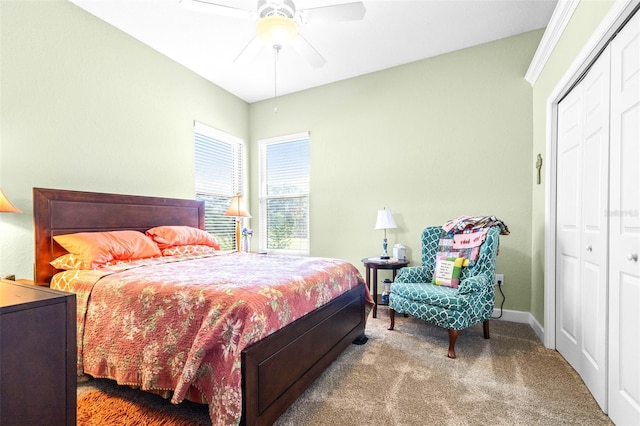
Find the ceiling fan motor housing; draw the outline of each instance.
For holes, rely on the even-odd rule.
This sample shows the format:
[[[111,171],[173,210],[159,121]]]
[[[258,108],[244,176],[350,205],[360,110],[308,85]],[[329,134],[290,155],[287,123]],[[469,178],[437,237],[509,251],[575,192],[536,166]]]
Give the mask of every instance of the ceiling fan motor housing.
[[[296,7],[292,0],[259,0],[257,6],[257,10],[259,18],[263,18],[267,16],[280,16],[292,19],[294,18],[296,11]]]

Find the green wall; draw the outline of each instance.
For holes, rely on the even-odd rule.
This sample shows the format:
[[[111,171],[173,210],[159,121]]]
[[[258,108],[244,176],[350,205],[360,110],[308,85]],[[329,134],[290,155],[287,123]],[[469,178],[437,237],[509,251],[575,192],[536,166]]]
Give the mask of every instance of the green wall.
[[[361,267],[361,258],[380,254],[382,232],[373,230],[377,210],[385,206],[393,211],[399,229],[388,232],[390,245],[403,242],[413,263],[419,262],[419,235],[423,228],[465,214],[494,214],[509,224],[511,235],[503,237],[497,271],[505,275],[506,309],[528,312],[531,306],[532,207],[534,187],[533,90],[523,78],[543,32],[535,31],[387,70],[250,105],[210,83],[120,31],[64,0],[26,2],[1,0],[0,5],[0,184],[24,214],[3,216],[0,222],[0,275],[14,273],[23,278],[33,274],[33,241],[31,191],[33,186],[189,198],[193,197],[192,121],[197,119],[250,142],[250,209],[257,218],[257,139],[309,130],[311,134],[311,222],[311,255],[342,257]],[[251,225],[259,232],[257,220]]]
[[[193,119],[201,121],[248,140],[248,107],[246,103],[67,1],[2,1],[0,5],[0,124],[0,185],[24,214],[3,214],[0,223],[0,275],[13,274],[26,278],[33,277],[32,187],[42,187],[188,198],[195,197],[193,161]]]
[[[604,18],[614,2],[609,0],[583,0],[577,7],[559,41],[533,87],[533,155],[540,153],[545,156],[546,145],[547,119],[547,101],[555,87],[560,81],[595,30]],[[540,324],[544,325],[544,289],[545,221],[545,184],[544,180],[540,186],[535,185],[533,190],[532,250],[532,274],[531,313]]]
[[[425,226],[438,225],[461,215],[495,215],[507,223],[512,235],[502,237],[497,270],[505,275],[506,308],[529,312],[531,275],[531,211],[534,159],[532,155],[532,88],[523,78],[543,33],[539,30],[387,70],[250,105],[251,162],[253,170],[257,169],[257,143],[259,139],[310,130],[311,139],[311,255],[345,258],[362,268],[361,258],[380,255],[383,233],[374,229],[376,211],[385,207],[392,210],[398,229],[388,231],[389,247],[399,242],[407,247],[407,255],[414,265],[420,260],[420,233]],[[258,186],[257,176],[253,173],[251,181],[252,206],[257,206]]]

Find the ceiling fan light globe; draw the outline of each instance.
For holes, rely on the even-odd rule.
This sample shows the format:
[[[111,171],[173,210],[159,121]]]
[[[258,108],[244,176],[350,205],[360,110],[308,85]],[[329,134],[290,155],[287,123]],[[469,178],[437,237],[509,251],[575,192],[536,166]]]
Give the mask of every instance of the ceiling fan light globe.
[[[282,16],[273,15],[262,18],[256,23],[256,34],[259,39],[272,46],[282,46],[289,43],[291,41],[298,35],[298,25],[293,19]]]

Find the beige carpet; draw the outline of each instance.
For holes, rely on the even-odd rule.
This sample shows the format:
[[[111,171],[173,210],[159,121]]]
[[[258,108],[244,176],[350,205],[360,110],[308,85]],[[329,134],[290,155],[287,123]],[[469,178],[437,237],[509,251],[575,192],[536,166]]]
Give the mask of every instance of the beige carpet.
[[[491,340],[483,340],[481,325],[460,332],[456,348],[458,358],[453,360],[446,358],[447,332],[421,321],[400,316],[396,320],[396,331],[387,331],[388,313],[384,308],[379,310],[377,319],[370,318],[367,328],[368,343],[361,346],[351,345],[313,385],[281,416],[276,425],[474,425],[611,425],[608,417],[602,412],[577,374],[557,352],[544,348],[528,325],[495,320],[491,322]],[[191,416],[197,425],[207,421],[206,409],[189,407],[171,407]],[[166,404],[158,397],[122,387],[127,396],[145,402]],[[78,387],[79,395],[96,388],[112,388],[111,382],[92,380]]]

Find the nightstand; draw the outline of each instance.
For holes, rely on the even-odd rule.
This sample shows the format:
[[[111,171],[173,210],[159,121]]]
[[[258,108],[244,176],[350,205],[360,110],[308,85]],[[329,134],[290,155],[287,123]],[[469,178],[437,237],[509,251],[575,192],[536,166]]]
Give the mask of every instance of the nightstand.
[[[16,279],[14,274],[3,278],[1,279],[4,280],[20,283],[23,284],[32,285],[36,285],[46,287],[50,286],[46,283],[37,283],[33,280],[29,279]]]
[[[33,285],[45,287],[49,287],[47,283],[37,283],[33,280],[27,279],[16,279],[15,282],[17,283],[29,285]]]
[[[372,293],[372,296],[375,302],[373,309],[373,318],[377,318],[377,307],[380,302],[378,299],[377,284],[378,279],[377,274],[378,269],[388,270],[392,270],[393,278],[394,281],[398,270],[408,265],[410,262],[409,260],[383,259],[373,257],[371,258],[364,258],[362,261],[366,268],[366,283]],[[373,269],[373,290],[372,288],[370,278],[370,273]]]
[[[76,299],[74,294],[62,292],[39,286],[6,280],[0,280],[0,424],[59,425],[76,425]]]

